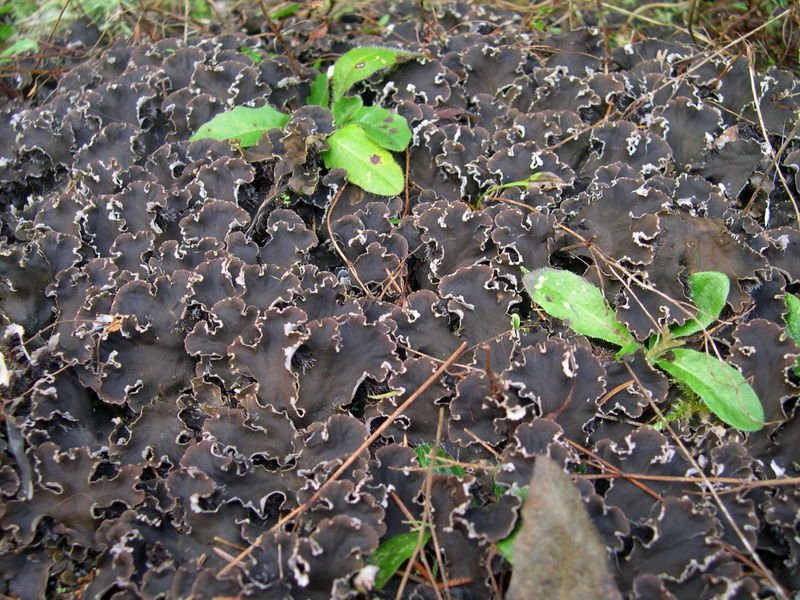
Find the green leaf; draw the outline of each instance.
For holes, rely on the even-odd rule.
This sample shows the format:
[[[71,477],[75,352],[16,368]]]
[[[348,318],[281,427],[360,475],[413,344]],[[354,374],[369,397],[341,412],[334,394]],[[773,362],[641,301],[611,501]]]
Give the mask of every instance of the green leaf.
[[[332,96],[334,101],[342,98],[352,85],[367,78],[377,71],[390,67],[402,61],[421,56],[417,53],[390,48],[366,46],[351,49],[339,58],[334,65],[334,70],[332,80]]]
[[[412,533],[401,534],[383,542],[378,546],[372,555],[370,563],[380,568],[375,577],[375,589],[380,590],[391,578],[401,565],[409,559],[414,553],[419,540],[419,532],[410,532]],[[430,536],[430,532],[426,530],[422,537],[422,547],[426,544]]]
[[[786,330],[796,344],[800,346],[800,298],[792,294],[786,293],[785,300],[788,310],[787,314],[784,317],[787,326]],[[793,370],[796,375],[800,377],[800,358],[798,358],[797,363]]]
[[[495,547],[497,552],[510,563],[513,564],[514,560],[514,543],[521,526],[518,525],[509,536],[495,543]]]
[[[191,137],[190,141],[206,138],[221,140],[237,141],[242,148],[255,145],[265,132],[273,128],[284,126],[290,117],[269,106],[254,108],[240,106],[216,116],[199,128],[197,132]]]
[[[331,149],[321,155],[328,170],[336,167],[345,169],[348,181],[371,193],[386,196],[396,195],[403,191],[404,177],[402,170],[390,153],[371,140],[359,125],[351,124],[337,130],[326,139]]]
[[[239,51],[251,58],[255,64],[259,63],[263,60],[265,55],[261,52],[246,46],[240,46]]]
[[[39,52],[39,44],[35,40],[29,39],[22,39],[13,44],[0,53],[0,64],[8,62],[14,57],[27,51]]]
[[[329,88],[327,75],[323,72],[318,74],[312,84],[311,83],[309,94],[306,100],[306,105],[313,105],[327,107],[329,103]]]
[[[671,328],[672,337],[679,337],[693,334],[707,327],[716,320],[724,307],[730,290],[730,281],[726,274],[715,271],[693,273],[688,279],[689,287],[689,297],[698,309],[696,316],[680,326]]]
[[[785,296],[785,302],[789,311],[784,317],[787,327],[787,331],[794,341],[800,346],[800,298],[792,294],[787,293]]]
[[[619,346],[624,346],[636,341],[621,323],[616,320],[613,312],[604,298],[600,289],[583,278],[568,271],[549,268],[542,268],[531,272],[523,277],[523,284],[534,302],[550,315],[565,321],[570,328],[577,332],[590,337],[599,338]]]
[[[467,475],[463,468],[456,466],[447,466],[447,461],[455,460],[447,454],[442,448],[436,450],[436,457],[434,467],[434,473],[439,474],[452,474],[460,477]],[[421,467],[426,468],[430,465],[431,444],[421,444],[415,448],[416,456]]]
[[[656,364],[676,379],[684,383],[695,392],[711,411],[724,422],[742,431],[756,431],[764,426],[764,412],[759,398],[740,372],[726,363],[707,353],[681,348],[671,350],[672,360],[663,359],[657,360]]]
[[[333,116],[337,127],[342,127],[352,120],[357,111],[363,107],[363,102],[360,97],[350,97],[346,96],[334,102],[332,109]]]
[[[190,16],[194,19],[203,20],[212,18],[212,12],[207,0],[192,0]]]
[[[300,7],[299,3],[292,3],[284,7],[274,11],[270,14],[270,18],[278,20],[286,18],[295,14]]]
[[[622,346],[615,354],[615,359],[620,360],[624,356],[628,354],[633,354],[640,348],[644,348],[644,346],[637,342],[631,342]]]
[[[385,148],[395,151],[402,151],[408,146],[412,135],[405,118],[390,110],[375,106],[361,107],[355,115],[353,120],[361,126],[374,141]]]
[[[8,39],[15,34],[16,30],[13,26],[6,24],[0,24],[0,43]]]

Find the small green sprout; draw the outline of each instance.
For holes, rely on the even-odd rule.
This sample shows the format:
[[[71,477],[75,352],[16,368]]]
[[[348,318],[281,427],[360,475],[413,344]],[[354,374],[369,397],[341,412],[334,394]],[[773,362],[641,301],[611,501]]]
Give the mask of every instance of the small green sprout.
[[[318,75],[311,85],[306,104],[326,107],[333,113],[335,130],[326,139],[329,149],[321,154],[327,169],[340,168],[345,169],[347,180],[372,194],[391,196],[401,193],[405,184],[404,172],[391,153],[405,150],[411,139],[411,131],[405,118],[391,110],[376,106],[365,106],[360,96],[346,96],[352,86],[378,72],[389,68],[401,62],[419,57],[417,53],[396,49],[370,46],[354,48],[344,54],[334,63],[331,76],[323,72]],[[200,127],[190,139],[210,138],[234,142],[243,148],[255,145],[266,132],[273,128],[284,128],[291,115],[284,114],[269,106],[254,108],[239,106],[218,115]],[[262,58],[250,49],[247,54],[257,62]]]
[[[553,173],[546,171],[531,174],[527,179],[507,183],[494,186],[485,191],[472,206],[473,209],[480,207],[486,197],[491,195],[501,190],[514,187],[520,187],[528,189],[538,188],[543,189],[558,184],[563,183],[562,179]]]

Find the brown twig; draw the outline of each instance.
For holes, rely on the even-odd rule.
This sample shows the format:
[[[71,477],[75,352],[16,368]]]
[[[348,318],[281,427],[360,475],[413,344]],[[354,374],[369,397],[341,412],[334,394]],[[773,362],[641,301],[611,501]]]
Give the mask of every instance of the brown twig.
[[[409,183],[410,159],[410,152],[408,146],[405,150],[405,168],[404,191],[404,204],[403,211],[400,217],[404,217],[409,214],[410,210]]]
[[[431,521],[431,494],[433,475],[437,461],[437,452],[439,445],[443,420],[443,409],[440,407],[435,440],[429,451],[429,461],[425,468],[426,474],[424,484],[424,501],[421,525],[418,529],[418,536],[414,551],[409,560],[398,587],[395,599],[401,600],[406,585],[411,574],[411,570],[418,556],[424,556],[423,545],[425,527],[429,528],[436,552],[436,558],[441,570],[443,580],[446,581],[446,577],[434,525]],[[438,600],[442,600],[438,587],[434,586],[434,593]],[[449,590],[446,586],[446,596],[451,600]]]
[[[752,54],[749,44],[746,49],[750,86],[753,99],[754,108],[758,118],[758,122],[766,145],[774,159],[776,165],[779,159],[775,151],[769,138],[769,133],[765,125],[756,88]],[[798,227],[800,227],[800,210],[795,200],[789,185],[784,176],[780,168],[776,168],[776,172],[793,207]],[[767,228],[767,222],[763,225]]]
[[[693,25],[694,19],[696,15],[697,5],[697,0],[691,0],[690,5],[689,14],[687,20],[687,25],[690,37],[694,45],[699,47],[694,31]]]
[[[417,569],[421,572],[424,579],[432,585],[435,585],[435,579],[432,574],[432,570],[427,561],[427,558],[424,552],[420,555],[422,560],[422,564],[416,563]],[[416,520],[413,515],[399,496],[394,491],[390,491],[390,496],[403,514],[409,522],[415,522]],[[418,538],[418,544],[420,541]]]
[[[465,433],[471,437],[482,447],[488,452],[493,455],[496,459],[500,460],[502,456],[487,443],[476,435],[470,429],[465,427],[464,429]]]
[[[664,499],[662,496],[635,479],[635,475],[625,474],[620,470],[607,461],[606,461],[590,450],[573,441],[568,438],[564,438],[566,442],[575,448],[588,455],[614,474],[618,475],[656,500],[663,503]]]
[[[328,208],[325,217],[325,222],[330,241],[338,255],[342,258],[346,265],[361,289],[369,297],[375,297],[367,286],[363,283],[358,274],[353,263],[347,257],[336,241],[332,230],[331,221],[331,216],[344,190],[347,186],[346,180],[336,193]]]
[[[607,392],[599,399],[597,403],[598,407],[602,407],[609,399],[622,391],[634,383],[634,379],[630,379],[618,385],[611,390]]]
[[[288,522],[303,513],[318,500],[329,484],[337,480],[357,459],[394,421],[398,417],[431,385],[438,379],[461,354],[467,346],[466,341],[457,348],[431,376],[380,425],[376,429],[342,464],[319,488],[310,498],[287,514],[266,532],[261,534],[243,551],[218,572],[217,576],[221,577],[235,567],[251,553],[263,540],[266,534],[276,531]]]
[[[288,44],[283,37],[279,26],[273,21],[263,0],[258,0],[258,2],[264,18],[268,26],[277,40],[283,48],[290,63],[292,70],[298,78],[303,78],[303,73],[299,68],[296,60]]]
[[[737,487],[720,491],[722,493],[729,493],[759,487],[770,487],[788,485],[793,486],[800,485],[800,477],[792,477],[762,480],[756,479],[751,480],[729,477],[704,477],[655,475],[624,472],[620,471],[616,473],[582,474],[573,474],[574,478],[589,479],[604,479],[631,478],[652,481],[686,483],[700,485],[706,482],[728,484],[733,484]]]
[[[434,445],[430,449],[428,472],[426,475],[425,488],[425,502],[423,510],[423,522],[430,522],[431,536],[436,560],[439,565],[439,569],[446,598],[452,600],[443,558],[435,525],[431,519],[432,505],[431,501],[432,495],[433,474],[434,474],[438,450],[441,440],[444,421],[444,407],[440,407]],[[436,595],[438,596],[438,585],[435,591],[437,591]]]

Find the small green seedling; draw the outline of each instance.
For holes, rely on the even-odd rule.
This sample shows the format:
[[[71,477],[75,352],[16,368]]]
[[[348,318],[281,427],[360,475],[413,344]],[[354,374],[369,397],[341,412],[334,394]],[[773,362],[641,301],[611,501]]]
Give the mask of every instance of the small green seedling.
[[[679,338],[701,331],[717,319],[726,301],[730,285],[726,275],[718,272],[700,272],[689,276],[689,296],[697,308],[696,314],[683,325],[665,328],[656,335],[651,336],[645,345],[640,344],[617,318],[599,288],[583,278],[571,272],[549,268],[542,268],[524,275],[523,282],[533,301],[551,316],[564,320],[571,329],[587,336],[601,339],[620,347],[619,358],[640,348],[644,350],[647,362],[664,370],[676,380],[688,386],[719,419],[735,428],[745,431],[757,431],[765,425],[763,407],[755,392],[739,371],[708,353],[678,347],[684,344]]]
[[[563,183],[562,179],[553,173],[545,171],[531,174],[527,179],[502,184],[491,187],[483,193],[475,203],[470,206],[474,209],[480,207],[486,197],[491,195],[501,190],[516,187],[522,187],[527,189],[538,188],[544,188],[554,184]]]
[[[379,71],[392,67],[400,62],[418,57],[417,53],[382,47],[358,47],[347,52],[334,63],[330,77],[325,73],[320,73],[311,85],[306,104],[326,107],[333,113],[335,130],[327,138],[329,150],[321,154],[326,168],[344,168],[348,181],[375,195],[393,196],[402,192],[405,182],[403,170],[390,153],[404,151],[411,139],[411,132],[405,119],[393,111],[377,106],[364,106],[361,97],[346,95],[352,86]],[[255,144],[271,128],[282,128],[290,120],[290,115],[282,113],[269,106],[254,108],[239,106],[218,115],[202,126],[190,139],[210,138],[235,142],[244,148]]]

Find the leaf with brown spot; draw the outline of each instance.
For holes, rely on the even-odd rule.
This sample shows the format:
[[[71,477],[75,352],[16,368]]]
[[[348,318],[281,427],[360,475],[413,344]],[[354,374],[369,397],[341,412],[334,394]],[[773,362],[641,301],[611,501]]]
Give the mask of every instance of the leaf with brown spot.
[[[347,173],[347,180],[369,192],[385,196],[397,195],[404,189],[404,173],[389,152],[373,141],[359,125],[352,123],[336,130],[327,140],[330,149],[321,155],[327,168],[343,168]]]
[[[334,70],[332,78],[332,98],[334,102],[342,98],[352,85],[367,78],[374,73],[403,61],[421,56],[417,53],[390,48],[366,46],[351,49],[339,58],[334,65]]]

